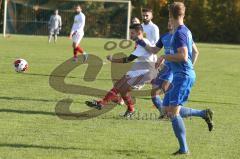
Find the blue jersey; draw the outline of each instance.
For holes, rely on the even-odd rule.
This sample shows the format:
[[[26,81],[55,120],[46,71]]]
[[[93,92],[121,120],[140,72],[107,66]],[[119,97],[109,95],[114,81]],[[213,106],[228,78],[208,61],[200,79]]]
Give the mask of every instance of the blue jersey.
[[[168,32],[168,33],[163,34],[160,38],[156,44],[157,47],[160,48],[164,47],[164,51],[165,49],[164,53],[166,54],[170,54],[171,48],[171,39],[173,34],[172,34]]]
[[[164,67],[159,73],[157,77],[153,82],[153,84],[161,86],[164,81],[169,81],[171,83],[173,78],[173,74],[170,67],[170,62],[169,62],[166,60],[165,59],[164,65],[165,65]],[[170,33],[166,33],[162,35],[156,44],[157,47],[160,48],[164,47],[164,53],[166,54],[170,54],[171,52],[171,39],[173,34]]]
[[[172,34],[168,32],[168,33],[163,34],[159,40],[156,44],[157,47],[160,48],[164,47],[164,53],[166,54],[170,54],[171,52],[171,43],[172,35],[174,34]],[[163,63],[169,67],[170,70],[170,64],[169,62],[165,60],[165,63]]]
[[[176,30],[175,33],[174,33],[171,41],[172,53],[175,54],[179,51],[176,50],[181,47],[187,47],[188,53],[188,58],[187,62],[170,62],[172,71],[173,71],[174,75],[187,75],[187,76],[195,78],[195,73],[192,62],[192,52],[193,40],[191,31],[184,25],[180,25]]]

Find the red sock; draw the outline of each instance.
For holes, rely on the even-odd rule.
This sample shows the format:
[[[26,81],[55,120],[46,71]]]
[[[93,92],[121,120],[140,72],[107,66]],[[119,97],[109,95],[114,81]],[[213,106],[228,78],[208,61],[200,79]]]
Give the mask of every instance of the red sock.
[[[79,46],[78,45],[75,49],[74,47],[74,58],[78,57],[77,56],[77,53],[80,52],[81,54],[85,51],[82,50],[84,49]]]
[[[84,51],[82,50],[84,49],[79,46],[76,47],[78,48],[76,48],[79,53],[80,51],[81,55]]]
[[[132,112],[134,111],[134,103],[130,95],[129,95],[122,97],[122,98],[127,106],[129,111]]]
[[[123,104],[121,103],[123,99],[121,98],[123,97],[117,96],[116,95],[114,99],[112,99],[113,102],[121,105]]]
[[[77,58],[77,52],[78,54],[77,48],[74,48],[73,52],[74,56],[74,58]]]
[[[104,105],[108,103],[108,102],[113,100],[117,98],[117,96],[118,92],[116,88],[112,88],[106,95],[103,99],[103,100],[99,102]]]

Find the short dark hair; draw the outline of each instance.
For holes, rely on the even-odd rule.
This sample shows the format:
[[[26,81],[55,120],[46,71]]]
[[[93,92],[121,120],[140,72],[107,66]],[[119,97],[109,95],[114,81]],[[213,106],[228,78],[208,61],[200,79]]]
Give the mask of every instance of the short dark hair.
[[[133,29],[137,31],[142,31],[143,33],[143,28],[141,24],[132,24],[130,27],[130,29]]]
[[[176,19],[181,16],[184,16],[185,14],[186,7],[185,7],[184,3],[180,2],[175,2],[169,5],[169,11],[171,15],[172,15],[174,19]]]
[[[135,19],[139,21],[140,22],[139,18],[135,17],[132,17],[131,22],[132,24],[136,24],[132,22],[135,20]]]
[[[138,19],[138,17],[132,17],[131,20]]]
[[[76,4],[75,7],[80,7],[81,9],[81,5],[80,4]]]
[[[152,12],[152,9],[150,8],[144,8],[143,7],[142,12]]]

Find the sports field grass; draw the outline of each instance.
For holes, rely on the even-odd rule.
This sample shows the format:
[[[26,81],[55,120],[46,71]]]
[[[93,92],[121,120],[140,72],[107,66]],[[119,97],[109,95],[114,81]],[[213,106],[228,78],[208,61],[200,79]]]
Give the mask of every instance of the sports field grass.
[[[65,120],[58,117],[55,113],[55,108],[58,101],[67,98],[73,99],[73,103],[70,110],[75,113],[91,109],[84,104],[84,101],[95,97],[63,93],[52,88],[49,83],[50,74],[54,69],[72,56],[71,43],[67,38],[60,38],[57,44],[47,44],[47,37],[12,36],[6,39],[0,38],[0,136],[0,159],[33,159],[37,158],[42,159],[114,159],[126,159],[130,158],[145,159],[185,158],[185,157],[172,157],[170,154],[178,149],[178,144],[172,130],[171,123],[167,121],[150,120],[143,116],[158,112],[153,107],[149,97],[143,97],[137,98],[137,103],[136,108],[141,117],[130,120],[123,119],[118,115],[126,110],[123,106],[118,106],[107,113],[92,119],[86,120]],[[197,80],[192,92],[187,106],[200,109],[211,108],[214,112],[215,131],[209,133],[205,123],[202,119],[198,118],[185,119],[187,131],[187,139],[189,144],[191,155],[186,158],[199,159],[237,159],[240,155],[240,120],[239,115],[240,109],[239,98],[240,90],[240,45],[198,44],[200,52],[199,60],[196,66]],[[102,90],[107,90],[112,87],[111,74],[111,65],[104,60],[105,64],[95,81],[83,81],[83,76],[87,65],[81,65],[68,74],[65,80],[67,84],[83,85]],[[89,53],[96,55],[103,59],[108,54],[113,54],[123,50],[119,49],[108,51],[104,50],[103,45],[110,39],[100,39],[88,38],[83,40],[82,45]],[[28,71],[23,74],[16,73],[13,68],[12,64],[15,59],[20,57],[26,59],[29,63],[30,67]],[[122,52],[129,53],[133,48],[129,48]],[[118,42],[121,40],[113,40]]]

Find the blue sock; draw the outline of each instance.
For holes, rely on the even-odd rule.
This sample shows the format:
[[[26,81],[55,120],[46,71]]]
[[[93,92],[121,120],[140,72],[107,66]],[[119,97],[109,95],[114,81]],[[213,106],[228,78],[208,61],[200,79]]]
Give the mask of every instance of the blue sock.
[[[176,117],[171,118],[172,124],[173,129],[176,136],[178,140],[180,147],[180,151],[184,153],[184,152],[188,152],[188,148],[186,138],[186,131],[183,119],[182,118],[180,115],[179,115],[175,116]]]
[[[162,101],[159,95],[158,95],[154,97],[152,97],[152,101],[155,107],[158,109],[161,114],[162,114]]]
[[[189,117],[193,116],[200,117],[204,118],[205,116],[205,110],[198,110],[186,107],[181,106],[180,113],[180,114],[182,118]]]

